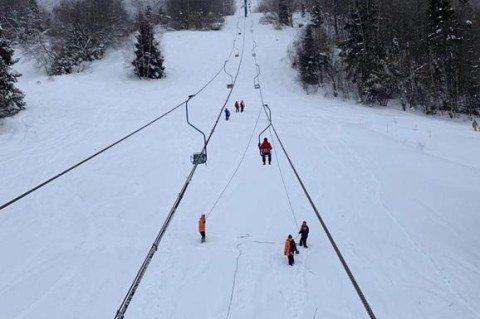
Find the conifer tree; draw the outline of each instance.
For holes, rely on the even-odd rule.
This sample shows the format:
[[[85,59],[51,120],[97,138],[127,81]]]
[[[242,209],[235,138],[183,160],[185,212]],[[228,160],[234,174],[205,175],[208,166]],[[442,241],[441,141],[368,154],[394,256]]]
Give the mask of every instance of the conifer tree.
[[[9,68],[16,62],[13,58],[13,51],[8,40],[4,37],[2,29],[0,25],[0,118],[11,116],[24,109],[25,104],[24,99],[24,94],[14,86],[20,74],[14,72]]]
[[[288,0],[280,0],[278,9],[279,23],[283,25],[290,25],[290,15],[288,3]]]
[[[36,0],[28,0],[28,6],[26,9],[25,13],[19,21],[19,30],[17,35],[18,43],[25,57],[33,60],[36,62],[36,66],[43,68],[48,73],[54,57],[51,46],[51,39],[49,38],[47,13],[41,11]]]
[[[322,8],[319,0],[316,0],[312,8],[311,13],[311,18],[310,25],[312,33],[313,40],[315,45],[314,49],[317,54],[316,60],[317,62],[316,68],[317,66],[318,81],[322,84],[324,83],[324,79],[327,74],[331,75],[331,69],[332,65],[331,60],[331,49],[326,32],[324,31],[323,26],[324,20],[322,12]]]
[[[310,23],[315,27],[321,27],[323,23],[323,17],[321,7],[319,1],[317,0],[313,5],[311,12],[311,19]]]
[[[150,18],[150,8],[148,7],[146,16],[139,14],[138,18],[139,28],[139,32],[136,37],[137,41],[135,45],[135,59],[132,63],[134,67],[134,74],[140,78],[158,79],[164,77],[164,68],[163,64],[164,60],[158,48],[158,44],[154,37],[153,29]]]
[[[309,24],[306,26],[305,31],[300,41],[301,41],[297,49],[297,53],[299,66],[300,79],[304,85],[315,85],[319,83],[318,71],[319,67],[319,58],[318,49],[316,45],[315,41],[313,37],[313,26]]]
[[[391,81],[385,60],[385,52],[378,38],[377,27],[378,29],[378,12],[375,0],[357,0],[356,4],[351,13],[350,19],[345,28],[348,34],[348,39],[341,45],[342,51],[342,56],[346,65],[347,77],[357,85],[359,97],[362,103],[369,104],[376,103],[385,104],[388,100],[391,94]]]
[[[85,55],[84,46],[82,43],[82,38],[81,31],[76,28],[72,30],[72,31],[61,50],[55,57],[49,71],[49,75],[54,75],[69,74],[81,71],[80,67],[81,67],[82,62],[90,60]]]
[[[43,22],[41,17],[40,10],[38,4],[36,0],[28,0],[28,7],[26,13],[21,22],[21,27],[22,31],[19,37],[21,41],[30,42],[34,40],[43,30],[43,25],[42,27]]]
[[[462,73],[463,77],[462,85],[465,89],[466,100],[465,111],[468,115],[480,115],[480,54],[472,45],[477,42],[476,37],[480,37],[480,35],[472,30],[472,22],[467,19],[464,37],[463,46],[461,50],[464,54],[464,69]]]
[[[449,0],[429,0],[428,14],[430,22],[429,29],[430,32],[427,38],[427,42],[430,58],[428,77],[432,80],[430,85],[433,105],[430,105],[431,110],[426,112],[432,112],[436,109],[446,110],[455,112],[456,104],[454,100],[455,84],[456,73],[459,68],[459,58],[458,45],[461,41],[460,30],[458,29],[454,14],[454,10],[451,5]]]

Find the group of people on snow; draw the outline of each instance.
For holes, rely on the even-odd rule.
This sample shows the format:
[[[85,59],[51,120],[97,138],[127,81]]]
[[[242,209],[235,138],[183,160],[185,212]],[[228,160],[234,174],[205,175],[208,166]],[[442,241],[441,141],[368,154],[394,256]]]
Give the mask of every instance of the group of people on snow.
[[[288,236],[285,242],[284,249],[284,255],[287,256],[289,265],[292,266],[294,265],[294,256],[295,254],[299,254],[299,250],[298,250],[294,239],[292,235],[288,235]],[[303,221],[299,231],[300,237],[299,245],[305,247],[303,248],[308,248],[307,244],[307,240],[309,232],[309,228],[306,222],[307,221]]]
[[[241,100],[241,102],[236,101],[234,105],[236,113],[237,112],[244,112],[245,107],[245,103],[244,100]],[[228,121],[230,117],[231,114],[229,109],[227,108],[226,107],[224,111],[225,113],[225,119]]]
[[[264,164],[265,166],[268,159],[268,164],[271,165],[271,153],[272,147],[270,143],[267,138],[264,138],[263,142],[257,144],[262,158],[263,166]],[[241,102],[236,101],[235,104],[235,108],[236,112],[244,112],[245,104],[244,100],[241,100]],[[225,115],[225,119],[228,121],[230,117],[231,114],[229,109],[225,107],[224,111]]]
[[[299,253],[297,246],[294,239],[292,235],[288,235],[288,237],[285,242],[284,249],[284,255],[287,256],[289,265],[292,266],[294,265],[294,255]],[[266,165],[267,160],[269,165],[271,165],[271,154],[272,146],[266,137],[265,137],[261,143],[259,141],[258,146],[262,159],[263,165]],[[306,222],[307,221],[303,221],[299,231],[300,237],[299,245],[305,247],[303,248],[308,248],[307,244],[307,240],[309,232],[309,228]],[[206,234],[205,230],[206,228],[206,219],[205,214],[202,214],[198,222],[198,230],[201,236],[201,243],[205,242]],[[236,112],[243,112],[245,107],[245,103],[242,99],[241,102],[236,101],[234,106]],[[225,108],[225,119],[228,121],[230,117],[230,112],[228,108]]]
[[[245,107],[245,103],[244,100],[241,100],[241,102],[236,101],[234,107],[235,105],[235,111],[238,112],[243,112]]]
[[[295,254],[299,254],[299,251],[292,235],[290,234],[287,238],[284,245],[284,255],[288,257],[288,265],[293,266],[295,261],[294,256]],[[298,233],[300,236],[299,246],[303,246],[304,248],[308,248],[307,244],[307,240],[309,232],[309,227],[306,221],[303,222]],[[198,222],[198,230],[201,236],[201,241],[202,243],[206,241],[206,219],[205,214],[202,214]]]

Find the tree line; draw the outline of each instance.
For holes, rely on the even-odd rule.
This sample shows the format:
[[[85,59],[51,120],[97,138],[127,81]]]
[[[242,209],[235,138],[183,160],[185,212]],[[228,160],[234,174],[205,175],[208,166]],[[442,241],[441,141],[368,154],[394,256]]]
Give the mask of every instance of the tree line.
[[[36,65],[51,76],[81,72],[88,62],[102,59],[107,49],[129,40],[130,34],[135,33],[136,42],[134,50],[133,73],[139,77],[157,79],[165,76],[163,62],[164,62],[154,30],[160,24],[164,29],[217,30],[221,28],[224,22],[224,15],[234,14],[234,0],[164,0],[154,1],[155,5],[144,8],[140,5],[135,15],[127,11],[122,0],[64,0],[51,10],[46,10],[39,6],[37,0],[0,0],[0,118],[13,115],[24,108],[23,95],[14,85],[20,75],[12,70],[13,61],[13,48],[17,47],[22,51],[22,55],[35,61]]]
[[[334,95],[355,96],[364,105],[385,105],[392,100],[399,100],[404,110],[408,107],[421,109],[427,114],[445,113],[453,117],[462,113],[471,116],[480,116],[480,8],[478,0],[308,0],[304,1],[284,0],[266,0],[270,8],[275,12],[281,25],[290,26],[292,12],[301,13],[307,22],[295,44],[291,55],[292,64],[298,71],[300,80],[307,91],[323,87],[330,87]]]

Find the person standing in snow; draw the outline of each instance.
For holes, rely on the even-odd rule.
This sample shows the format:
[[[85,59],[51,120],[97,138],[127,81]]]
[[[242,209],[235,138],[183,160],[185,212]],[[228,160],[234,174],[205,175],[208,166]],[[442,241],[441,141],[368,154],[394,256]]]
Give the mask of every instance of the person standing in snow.
[[[205,242],[205,227],[206,219],[205,214],[202,214],[198,222],[198,229],[201,236],[201,241],[202,243]]]
[[[241,99],[240,108],[241,112],[243,112],[245,107],[245,102],[242,100]]]
[[[303,246],[308,249],[307,245],[307,241],[309,230],[309,228],[305,220],[303,222],[300,228],[299,234],[301,234],[301,237],[299,242],[299,246]]]
[[[288,257],[288,262],[290,266],[293,266],[294,264],[294,256],[295,252],[297,255],[299,252],[296,247],[296,244],[292,236],[293,235],[288,235],[288,237],[285,242],[284,251],[284,255]]]
[[[266,163],[266,159],[268,158],[268,162],[270,166],[271,164],[271,153],[272,147],[267,138],[264,138],[263,142],[262,143],[258,143],[258,145],[262,159],[263,165],[267,164]]]
[[[230,112],[227,107],[226,109],[225,107],[225,112],[224,110],[225,114],[225,117],[228,122],[230,116]]]
[[[240,105],[238,101],[236,101],[235,104],[235,108],[236,112],[239,112],[240,108]]]

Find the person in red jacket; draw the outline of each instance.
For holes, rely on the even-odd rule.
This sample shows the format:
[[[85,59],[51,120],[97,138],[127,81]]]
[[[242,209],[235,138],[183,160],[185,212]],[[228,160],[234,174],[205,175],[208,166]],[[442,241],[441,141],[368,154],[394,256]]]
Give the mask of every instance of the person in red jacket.
[[[268,158],[268,164],[271,165],[271,153],[272,147],[267,138],[264,138],[263,142],[258,144],[259,149],[262,157],[263,165],[267,164],[266,163],[266,158]]]

